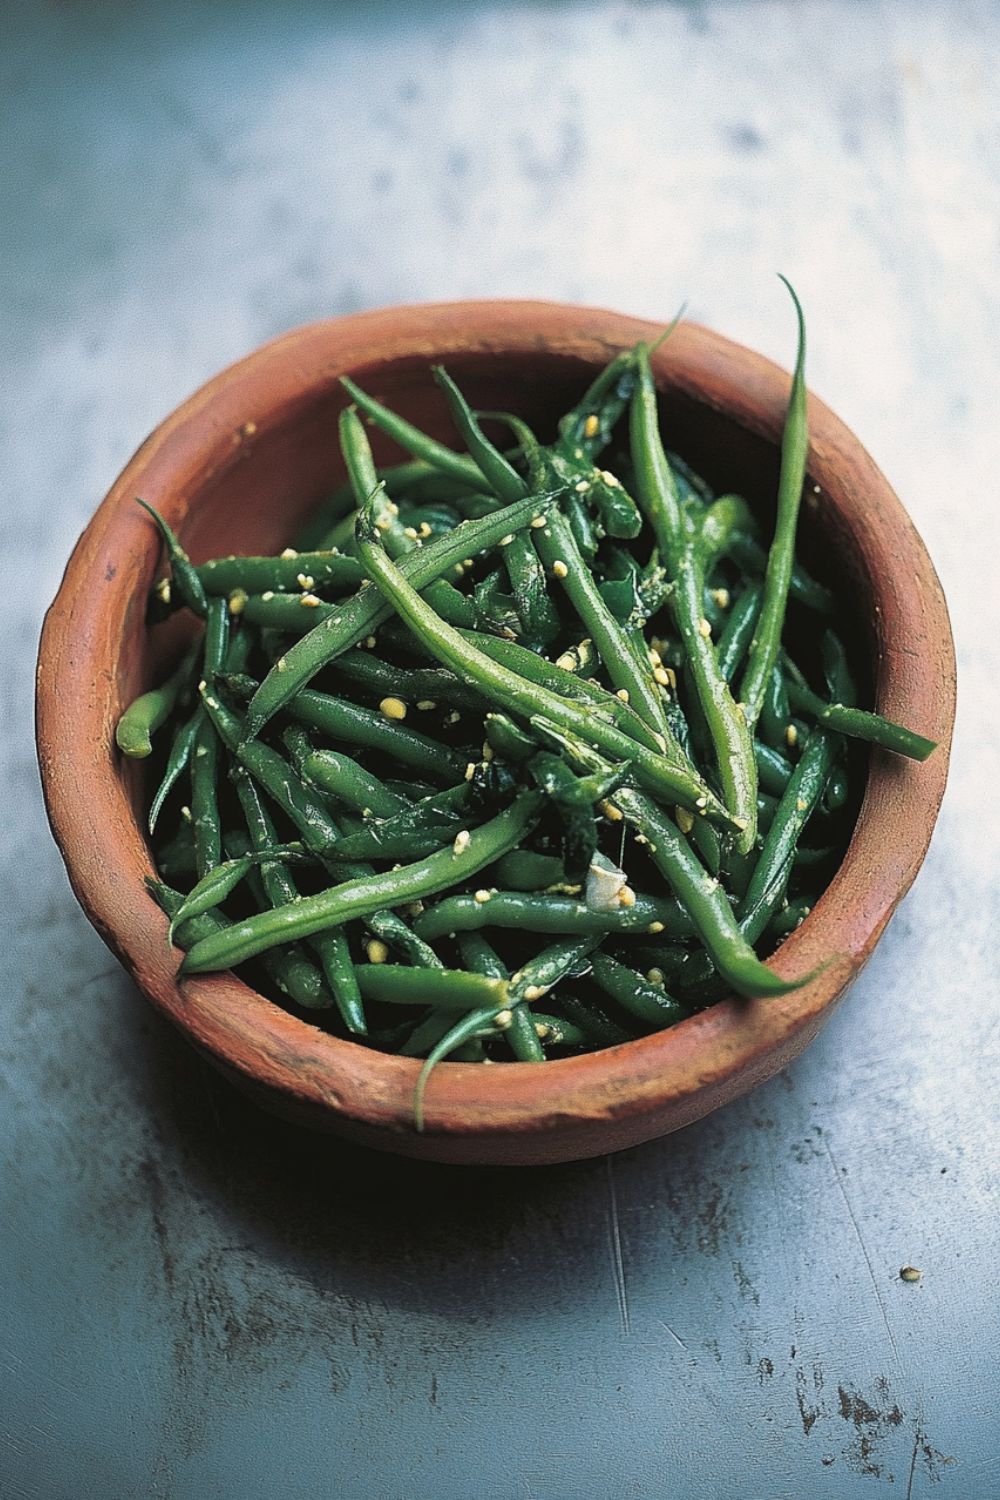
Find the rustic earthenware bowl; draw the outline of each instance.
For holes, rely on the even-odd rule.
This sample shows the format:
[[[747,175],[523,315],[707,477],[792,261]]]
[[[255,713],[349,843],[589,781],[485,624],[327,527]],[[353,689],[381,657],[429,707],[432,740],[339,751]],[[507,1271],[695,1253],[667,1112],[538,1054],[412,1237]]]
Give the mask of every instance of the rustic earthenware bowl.
[[[940,741],[940,749],[921,767],[876,751],[853,837],[842,866],[810,916],[770,961],[782,976],[798,976],[827,961],[819,979],[780,1000],[722,1003],[663,1033],[587,1056],[536,1066],[443,1064],[428,1085],[426,1134],[412,1129],[412,1098],[419,1064],[337,1040],[279,1008],[228,973],[177,981],[178,953],[167,945],[165,919],[143,890],[152,863],[143,830],[141,779],[116,756],[113,730],[121,708],[150,683],[171,643],[152,642],[144,626],[145,599],[159,559],[153,530],[132,499],[139,494],[164,513],[194,557],[281,549],[319,498],[340,480],[335,418],[344,401],[337,378],[345,372],[443,437],[451,432],[427,364],[443,359],[479,407],[515,409],[542,422],[557,415],[613,352],[658,332],[649,324],[603,311],[538,303],[490,302],[392,309],[311,325],[277,339],[213,379],[154,430],[119,478],[80,539],[45,624],[39,658],[37,703],[39,756],[50,819],[76,893],[90,919],[151,1001],[218,1067],[268,1108],[304,1123],[409,1155],[466,1163],[547,1163],[610,1152],[676,1130],[752,1088],[788,1064],[811,1040],[866,960],[924,858],[944,789],[954,708],[954,656],[946,605],[930,559],[901,505],[860,444],[825,406],[811,399],[810,503],[804,515],[804,543],[834,571],[854,608],[879,710]],[[673,445],[714,478],[766,507],[773,492],[788,376],[766,360],[698,326],[681,325],[654,362]]]

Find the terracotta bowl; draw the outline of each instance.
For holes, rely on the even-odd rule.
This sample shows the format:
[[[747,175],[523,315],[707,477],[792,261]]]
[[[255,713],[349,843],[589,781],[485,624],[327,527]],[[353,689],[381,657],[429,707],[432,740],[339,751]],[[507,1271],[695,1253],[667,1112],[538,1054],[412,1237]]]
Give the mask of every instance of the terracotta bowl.
[[[945,785],[954,709],[955,660],[946,606],[932,563],[903,508],[861,445],[824,405],[811,399],[810,503],[804,516],[804,542],[851,599],[878,709],[941,743],[922,767],[876,751],[851,845],[836,876],[806,921],[773,956],[772,968],[790,978],[829,961],[818,980],[780,1000],[721,1003],[668,1031],[597,1053],[538,1066],[443,1064],[427,1088],[427,1132],[412,1129],[412,1099],[418,1064],[340,1041],[287,1013],[228,973],[177,981],[178,953],[166,944],[166,921],[143,890],[152,863],[143,831],[141,779],[115,753],[113,731],[120,711],[160,668],[171,639],[152,640],[144,626],[145,598],[159,560],[153,530],[132,499],[139,494],[165,514],[194,557],[281,549],[317,501],[341,479],[335,434],[344,372],[446,439],[450,427],[426,367],[443,359],[480,408],[514,408],[542,423],[556,416],[613,352],[658,332],[652,325],[608,312],[551,304],[489,302],[390,309],[307,326],[268,344],[213,379],[152,432],[119,478],[80,539],[43,629],[38,669],[37,714],[39,757],[50,819],[78,900],[146,996],[215,1064],[268,1109],[379,1148],[456,1163],[548,1163],[608,1153],[683,1127],[773,1075],[804,1049],[860,970],[924,858]],[[788,376],[766,360],[698,326],[681,325],[654,362],[673,445],[713,478],[766,507],[773,492]]]

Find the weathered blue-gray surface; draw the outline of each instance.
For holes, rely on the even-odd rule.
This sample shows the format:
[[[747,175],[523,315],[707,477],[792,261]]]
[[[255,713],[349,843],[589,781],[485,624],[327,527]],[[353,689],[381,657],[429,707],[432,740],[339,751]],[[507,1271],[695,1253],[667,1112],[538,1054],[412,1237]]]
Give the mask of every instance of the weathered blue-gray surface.
[[[1000,16],[992,4],[721,3],[675,4],[29,5],[5,7],[2,243],[5,276],[2,612],[4,970],[2,1492],[13,1497],[352,1500],[847,1500],[881,1494],[961,1500],[1000,1495],[997,1165],[997,557],[996,455]],[[37,792],[30,733],[30,668],[40,617],[78,530],[143,434],[201,380],[269,335],[311,317],[399,300],[510,293],[578,299],[666,318],[686,296],[692,314],[788,362],[793,334],[777,267],[797,281],[811,316],[811,382],[859,432],[893,479],[933,550],[953,605],[964,690],[952,788],[926,869],[852,997],[808,1055],[765,1089],[676,1138],[607,1161],[526,1175],[426,1170],[319,1144],[256,1116],[151,1016],[79,914],[49,840]]]

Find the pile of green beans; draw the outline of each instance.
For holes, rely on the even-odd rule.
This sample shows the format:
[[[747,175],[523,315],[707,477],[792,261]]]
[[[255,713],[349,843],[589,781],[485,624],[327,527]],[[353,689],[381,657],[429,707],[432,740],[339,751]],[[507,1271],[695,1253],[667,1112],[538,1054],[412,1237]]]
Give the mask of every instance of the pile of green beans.
[[[533,1062],[615,1044],[676,1024],[726,993],[756,1000],[791,990],[763,961],[819,900],[846,849],[864,780],[866,744],[922,761],[935,745],[859,706],[838,597],[806,571],[795,545],[808,456],[803,315],[793,289],[799,346],[789,394],[772,530],[731,490],[718,495],[672,451],[685,443],[658,399],[648,347],[620,352],[550,434],[537,434],[519,415],[476,412],[447,371],[432,372],[464,451],[444,446],[349,380],[338,435],[347,480],[310,522],[301,544],[273,557],[226,557],[193,564],[163,519],[153,512],[170,567],[150,598],[150,625],[182,608],[202,626],[167,679],[127,707],[116,729],[121,753],[150,762],[149,827],[159,878],[149,882],[189,974],[235,967],[274,1001],[359,1044],[424,1059],[414,1108],[420,1126],[428,1074],[441,1059]],[[401,462],[375,467],[368,424],[398,445]]]

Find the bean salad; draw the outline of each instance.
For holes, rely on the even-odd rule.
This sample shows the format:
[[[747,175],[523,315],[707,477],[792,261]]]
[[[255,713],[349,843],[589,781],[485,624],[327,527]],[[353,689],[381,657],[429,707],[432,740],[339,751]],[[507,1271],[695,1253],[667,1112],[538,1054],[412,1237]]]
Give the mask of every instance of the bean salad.
[[[424,1060],[414,1106],[420,1128],[427,1077],[440,1060],[534,1062],[617,1044],[674,1024],[727,995],[761,999],[794,989],[763,961],[807,915],[843,858],[865,777],[864,743],[921,761],[936,747],[926,738],[859,707],[840,600],[801,565],[796,536],[808,455],[803,312],[791,286],[799,343],[784,427],[774,523],[766,528],[738,493],[716,494],[663,440],[670,428],[644,344],[616,355],[549,435],[512,412],[475,411],[446,369],[432,370],[463,450],[443,445],[347,378],[338,439],[348,480],[279,557],[220,557],[194,566],[163,518],[146,506],[162,537],[169,569],[150,595],[151,625],[183,608],[202,625],[170,677],[127,707],[116,729],[119,750],[155,768],[148,820],[158,877],[148,882],[189,974],[236,968],[274,1001],[359,1044]],[[392,467],[375,467],[368,426],[394,441],[406,457]]]

